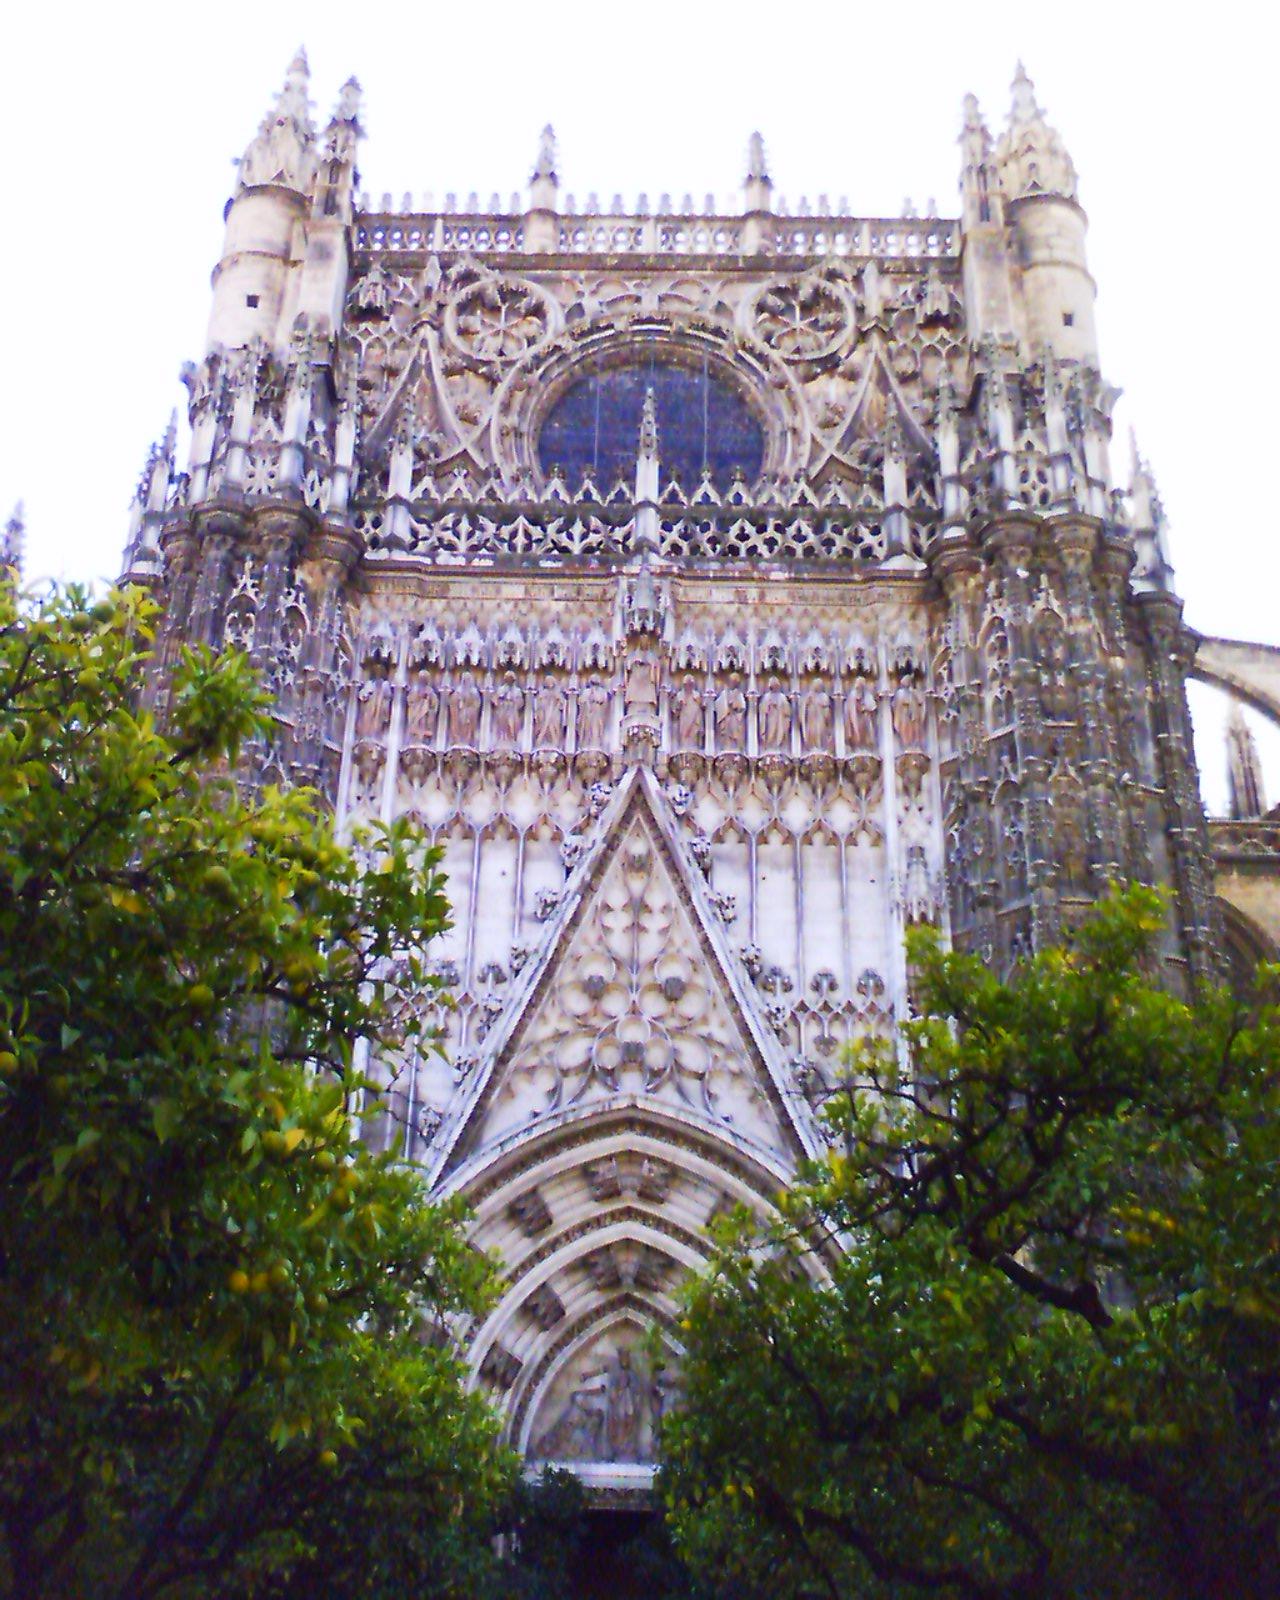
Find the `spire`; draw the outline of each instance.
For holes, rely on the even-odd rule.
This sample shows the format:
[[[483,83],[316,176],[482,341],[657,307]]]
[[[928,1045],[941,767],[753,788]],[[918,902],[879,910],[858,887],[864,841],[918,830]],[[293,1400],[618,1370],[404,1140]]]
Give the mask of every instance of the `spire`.
[[[960,140],[965,170],[982,168],[989,157],[992,145],[991,135],[981,111],[977,96],[969,92],[963,98],[963,126]]]
[[[1007,127],[994,153],[1006,196],[1012,200],[1028,195],[1048,194],[1075,200],[1077,193],[1077,174],[1062,138],[1047,122],[1035,95],[1034,84],[1019,60],[1012,86],[1012,104]]]
[[[1238,702],[1232,700],[1225,730],[1228,776],[1229,815],[1234,821],[1262,817],[1266,811],[1266,800],[1260,760],[1255,739]]]
[[[327,160],[349,160],[354,154],[357,141],[365,133],[360,121],[362,90],[358,80],[353,74],[344,83],[326,131],[325,156]]]
[[[335,217],[344,222],[350,221],[358,175],[356,167],[359,140],[365,133],[360,121],[362,87],[352,75],[344,84],[324,135],[323,158],[318,169],[312,208],[315,217]]]
[[[763,138],[759,131],[753,131],[748,140],[748,160],[747,183],[755,181],[770,183],[771,179],[767,169],[766,153]]]
[[[240,188],[274,184],[297,190],[305,189],[310,179],[313,160],[314,127],[311,119],[309,95],[309,70],[305,51],[300,48],[287,69],[284,85],[240,162]]]
[[[25,539],[25,523],[23,502],[17,502],[0,538],[0,580],[18,581],[22,574]]]

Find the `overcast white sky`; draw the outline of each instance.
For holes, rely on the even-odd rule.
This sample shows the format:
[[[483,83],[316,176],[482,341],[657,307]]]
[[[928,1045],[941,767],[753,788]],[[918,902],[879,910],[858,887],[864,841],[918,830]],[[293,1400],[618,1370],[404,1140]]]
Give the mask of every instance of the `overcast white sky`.
[[[125,2],[108,8],[10,7],[3,31],[10,158],[5,249],[0,254],[0,302],[6,309],[0,409],[0,511],[26,500],[29,576],[109,577],[117,571],[129,499],[148,446],[179,399],[178,364],[202,353],[208,295],[233,168],[300,41],[309,49],[317,119],[326,119],[342,79],[354,71],[366,89],[364,185],[372,193],[522,189],[545,121],[559,133],[561,184],[576,195],[728,193],[740,183],[749,131],[763,131],[778,193],[848,195],[855,212],[897,214],[906,195],[955,214],[961,95],[975,91],[995,131],[1004,123],[1015,60],[1021,55],[1080,169],[1105,373],[1124,389],[1115,457],[1127,464],[1124,429],[1135,424],[1172,519],[1172,554],[1190,622],[1203,631],[1280,641],[1280,516],[1275,485],[1280,327],[1276,309],[1276,45],[1261,5],[990,4],[716,3],[707,0],[423,6],[369,0],[289,6],[244,0],[189,7]],[[1221,790],[1217,749],[1203,751],[1209,799]],[[1268,742],[1270,789],[1280,786],[1280,741]]]

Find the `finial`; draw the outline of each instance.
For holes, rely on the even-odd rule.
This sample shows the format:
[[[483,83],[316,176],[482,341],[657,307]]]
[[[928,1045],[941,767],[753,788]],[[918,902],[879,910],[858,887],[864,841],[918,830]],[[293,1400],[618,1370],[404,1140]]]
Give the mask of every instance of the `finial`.
[[[654,389],[650,387],[645,391],[639,434],[639,453],[643,456],[658,457],[659,443]]]
[[[1018,60],[1012,85],[1013,99],[1011,118],[1012,122],[1023,123],[1041,118],[1043,114],[1035,98],[1034,84],[1028,75],[1021,60]]]
[[[532,177],[536,179],[545,179],[556,180],[556,140],[553,126],[549,122],[541,132],[536,162]]]
[[[301,124],[310,124],[308,95],[310,78],[309,66],[305,49],[301,45],[287,68],[284,88],[280,96],[276,110],[277,118],[288,115]]]
[[[361,86],[356,75],[351,75],[342,86],[332,120],[354,123],[358,121],[362,94]]]
[[[7,577],[15,581],[21,577],[25,539],[25,522],[23,502],[18,500],[0,538],[0,578]]]
[[[748,143],[748,160],[747,181],[770,182],[763,138],[759,131],[752,131]]]

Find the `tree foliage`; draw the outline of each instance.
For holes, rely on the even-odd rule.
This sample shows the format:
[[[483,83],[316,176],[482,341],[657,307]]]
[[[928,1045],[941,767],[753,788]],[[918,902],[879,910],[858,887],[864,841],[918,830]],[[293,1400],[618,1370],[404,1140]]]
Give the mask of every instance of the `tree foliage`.
[[[1154,892],[1135,888],[1102,904],[1068,947],[1043,952],[1011,983],[920,933],[910,946],[922,1019],[905,1024],[905,1051],[865,1047],[827,1110],[833,1146],[783,1201],[784,1221],[763,1232],[743,1217],[723,1235],[711,1275],[691,1291],[686,1326],[687,1408],[667,1427],[665,1488],[680,1547],[696,1568],[730,1575],[742,1596],[1147,1597],[1151,1600],[1277,1594],[1280,1418],[1280,1015],[1261,1001],[1246,1014],[1226,993],[1181,1000],[1148,977],[1164,908]]]
[[[355,1069],[357,1041],[390,1047],[420,1027],[406,1001],[427,984],[418,956],[447,918],[437,863],[402,825],[342,848],[313,792],[241,788],[232,778],[246,740],[269,735],[268,710],[243,656],[189,651],[176,666],[163,728],[140,702],[155,607],[135,592],[94,603],[74,590],[28,605],[0,584],[0,1579],[15,1596],[267,1594],[309,1563],[344,1595],[408,1592],[410,1556],[448,1593],[445,1554],[487,1524],[510,1476],[489,1409],[466,1389],[450,1326],[487,1304],[492,1268],[466,1244],[456,1207],[429,1203],[419,1174],[360,1143],[357,1110],[377,1090]]]

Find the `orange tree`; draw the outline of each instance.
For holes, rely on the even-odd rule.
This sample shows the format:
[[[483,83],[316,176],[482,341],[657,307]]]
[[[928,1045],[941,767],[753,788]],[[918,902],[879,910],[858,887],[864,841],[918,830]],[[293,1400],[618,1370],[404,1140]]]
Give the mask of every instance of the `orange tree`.
[[[783,1200],[784,1223],[762,1233],[744,1218],[722,1237],[712,1273],[692,1288],[685,1325],[687,1405],[665,1431],[665,1490],[680,1548],[696,1569],[722,1577],[737,1597],[971,1597],[975,1600],[1261,1599],[1276,1594],[1280,1551],[1280,1016],[1262,1000],[1244,1012],[1226,993],[1179,1000],[1147,976],[1165,909],[1153,891],[1134,889],[1100,905],[1069,947],[1044,951],[1011,983],[921,934],[911,946],[923,1019],[904,1025],[905,1053],[863,1049],[827,1110],[832,1148]],[[825,1241],[826,1273],[808,1271]]]
[[[487,1303],[492,1267],[465,1244],[457,1209],[429,1203],[419,1174],[359,1142],[356,1103],[377,1091],[352,1070],[357,1040],[388,1047],[416,1027],[406,1003],[426,982],[418,957],[448,915],[435,862],[401,826],[344,849],[312,792],[242,791],[231,778],[245,740],[269,730],[266,706],[241,655],[188,652],[176,670],[164,728],[138,703],[155,608],[135,592],[94,602],[72,590],[29,604],[0,584],[0,1584],[17,1597],[264,1593],[307,1564],[340,1594],[382,1594],[392,1581],[450,1594],[448,1554],[485,1526],[510,1477],[490,1412],[467,1388],[451,1329]],[[317,1549],[341,1506],[341,1534],[317,1569]],[[403,1528],[411,1526],[413,1572],[405,1572]]]

